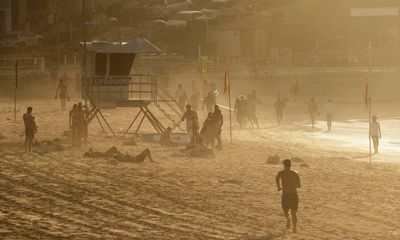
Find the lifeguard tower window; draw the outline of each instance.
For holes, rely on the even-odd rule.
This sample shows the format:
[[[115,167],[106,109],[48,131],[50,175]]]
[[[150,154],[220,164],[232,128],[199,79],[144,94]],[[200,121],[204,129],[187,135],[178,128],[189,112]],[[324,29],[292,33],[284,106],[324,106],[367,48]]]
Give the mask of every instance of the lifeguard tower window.
[[[128,75],[130,74],[132,65],[135,57],[135,54],[131,53],[113,53],[111,54],[110,55],[110,64],[109,75],[123,76]]]
[[[96,53],[95,70],[95,75],[98,76],[102,76],[106,75],[107,69],[107,54],[103,53]]]

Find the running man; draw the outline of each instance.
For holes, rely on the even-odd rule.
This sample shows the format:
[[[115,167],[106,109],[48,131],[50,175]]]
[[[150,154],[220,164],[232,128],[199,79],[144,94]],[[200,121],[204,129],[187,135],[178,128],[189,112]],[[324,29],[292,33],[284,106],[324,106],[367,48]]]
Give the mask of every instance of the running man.
[[[377,118],[375,115],[372,117],[372,121],[370,124],[370,136],[373,142],[374,150],[375,150],[375,154],[379,153],[378,149],[379,145],[379,139],[382,138],[380,124],[381,123],[377,122]]]
[[[25,149],[25,153],[29,153],[32,152],[32,144],[33,142],[36,129],[35,117],[32,114],[33,108],[28,106],[27,111],[23,116],[24,123],[25,127],[25,140],[24,145]]]
[[[327,103],[324,106],[324,111],[326,115],[326,118],[328,131],[331,131],[332,125],[333,117],[336,111],[335,105],[332,103],[331,99],[328,99]]]
[[[66,109],[66,102],[69,98],[68,88],[66,84],[64,84],[64,80],[62,79],[60,79],[60,83],[58,85],[56,90],[56,94],[55,99],[57,99],[59,97],[61,105],[61,109],[64,110]]]
[[[276,179],[276,183],[278,192],[282,190],[282,208],[285,216],[287,220],[286,227],[289,230],[291,226],[291,222],[289,216],[289,210],[291,210],[291,214],[293,227],[293,232],[296,233],[297,221],[297,217],[298,203],[299,201],[297,192],[297,188],[300,188],[301,183],[300,182],[300,177],[296,171],[291,170],[291,162],[288,158],[283,161],[284,169],[277,174]]]

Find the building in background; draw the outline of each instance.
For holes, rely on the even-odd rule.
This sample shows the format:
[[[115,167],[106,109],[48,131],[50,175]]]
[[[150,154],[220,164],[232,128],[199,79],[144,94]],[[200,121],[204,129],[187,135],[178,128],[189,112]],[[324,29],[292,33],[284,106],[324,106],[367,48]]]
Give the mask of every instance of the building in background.
[[[11,0],[0,0],[0,33],[3,33],[8,32],[12,30],[12,15]]]

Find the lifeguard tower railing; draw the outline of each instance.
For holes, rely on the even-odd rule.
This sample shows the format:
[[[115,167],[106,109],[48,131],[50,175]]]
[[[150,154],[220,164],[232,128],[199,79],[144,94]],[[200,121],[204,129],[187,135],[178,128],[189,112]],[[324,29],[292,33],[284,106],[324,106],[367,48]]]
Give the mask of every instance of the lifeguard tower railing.
[[[112,132],[111,127],[100,112],[100,108],[129,107],[133,107],[141,109],[136,115],[124,135],[125,136],[141,114],[144,113],[135,132],[136,135],[145,117],[146,117],[159,134],[164,132],[165,128],[158,119],[148,107],[151,105],[155,106],[167,119],[171,121],[173,129],[180,128],[180,122],[173,118],[172,114],[180,119],[182,114],[177,108],[175,100],[168,92],[169,91],[157,85],[157,76],[149,74],[132,74],[120,76],[97,76],[86,78],[87,82],[82,82],[82,86],[88,85],[87,94],[88,99],[92,104],[92,108],[88,110],[87,119],[88,125],[98,112]],[[167,110],[159,104],[164,103]],[[85,91],[84,87],[82,90]]]
[[[83,91],[85,91],[85,85],[88,84],[88,90],[87,94],[92,101],[98,104],[115,102],[115,104],[127,101],[135,101],[133,100],[156,102],[158,98],[157,76],[149,74],[129,74],[131,75],[115,76],[106,76],[108,75],[88,77],[87,82],[82,82]]]

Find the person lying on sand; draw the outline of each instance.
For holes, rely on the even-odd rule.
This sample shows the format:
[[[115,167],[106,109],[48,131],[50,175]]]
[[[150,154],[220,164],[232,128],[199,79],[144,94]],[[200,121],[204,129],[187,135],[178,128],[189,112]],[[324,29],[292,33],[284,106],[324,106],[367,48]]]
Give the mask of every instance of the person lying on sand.
[[[165,132],[161,134],[160,142],[161,146],[168,147],[174,147],[178,146],[178,144],[172,141],[170,137],[172,131],[171,127],[168,127]]]
[[[282,208],[285,216],[287,220],[286,227],[289,230],[291,224],[289,216],[289,208],[291,211],[292,220],[293,226],[293,232],[296,232],[297,222],[297,214],[298,204],[299,200],[298,199],[297,188],[300,188],[300,177],[296,171],[291,170],[291,162],[288,158],[283,161],[284,169],[277,174],[276,179],[276,183],[278,191],[282,190]],[[282,181],[282,189],[280,183]]]
[[[85,153],[84,154],[85,157],[94,158],[100,158],[104,157],[108,158],[112,157],[120,162],[124,162],[139,163],[143,162],[147,157],[153,163],[153,159],[150,150],[147,148],[144,150],[138,155],[134,156],[135,155],[124,154],[119,151],[115,146],[113,146],[105,152],[99,152],[95,151],[91,148]]]

